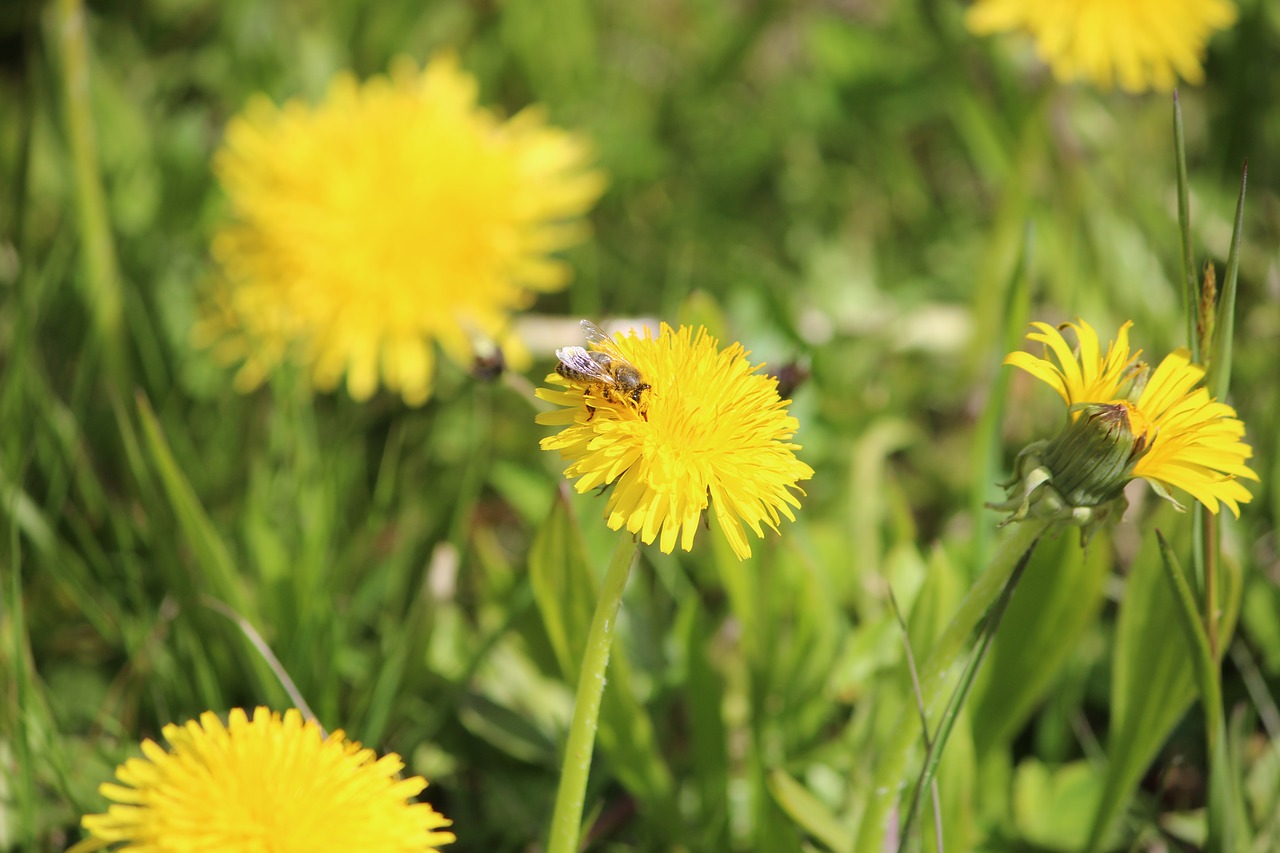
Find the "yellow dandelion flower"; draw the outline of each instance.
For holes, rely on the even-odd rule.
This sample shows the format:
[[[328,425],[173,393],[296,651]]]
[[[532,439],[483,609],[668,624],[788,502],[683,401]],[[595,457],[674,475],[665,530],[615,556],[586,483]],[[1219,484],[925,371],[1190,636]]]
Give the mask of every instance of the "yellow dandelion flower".
[[[1202,59],[1211,33],[1234,24],[1237,12],[1231,0],[979,0],[966,11],[966,26],[978,35],[1025,30],[1034,38],[1038,53],[1061,83],[1085,80],[1105,90],[1117,84],[1126,91],[1172,90],[1179,78],[1196,85],[1203,81]]]
[[[343,378],[353,399],[367,400],[382,384],[416,406],[432,392],[436,344],[458,364],[469,364],[477,337],[513,344],[508,331],[510,313],[527,307],[535,294],[566,285],[569,269],[550,255],[585,239],[583,216],[603,192],[603,176],[589,167],[590,151],[583,139],[547,125],[542,110],[530,107],[505,122],[476,103],[477,83],[446,55],[419,71],[410,60],[393,65],[390,75],[359,84],[351,75],[338,75],[319,106],[292,101],[279,108],[260,96],[230,123],[214,166],[230,202],[231,220],[214,238],[212,252],[222,271],[208,313],[196,329],[197,344],[214,345],[223,360],[242,362],[235,383],[241,391],[255,388],[286,359],[299,365],[317,389],[332,390]]]
[[[1069,426],[1035,458],[1047,464],[1052,482],[1067,488],[1066,502],[1078,506],[1093,506],[1113,499],[1128,480],[1142,477],[1162,496],[1177,504],[1168,489],[1182,489],[1215,514],[1223,503],[1238,517],[1240,504],[1250,502],[1251,495],[1238,478],[1257,480],[1257,474],[1246,465],[1253,451],[1243,440],[1245,429],[1232,407],[1212,399],[1201,384],[1206,371],[1191,362],[1188,351],[1180,348],[1162,360],[1137,393],[1121,394],[1125,379],[1133,375],[1137,354],[1128,354],[1127,322],[1104,358],[1100,357],[1095,331],[1082,321],[1069,326],[1076,330],[1081,349],[1076,356],[1058,330],[1039,322],[1029,339],[1048,345],[1058,363],[1019,352],[1008,355],[1005,363],[1022,369],[1054,388],[1069,406]]]
[[[1180,349],[1166,357],[1157,368],[1136,402],[1128,406],[1131,425],[1135,433],[1146,438],[1146,448],[1132,469],[1132,475],[1155,485],[1181,488],[1216,514],[1220,500],[1239,518],[1239,503],[1249,503],[1252,495],[1236,478],[1258,479],[1258,475],[1245,463],[1252,455],[1251,447],[1243,443],[1244,427],[1233,408],[1210,398],[1207,389],[1198,386],[1204,376],[1203,368],[1191,363],[1188,350]]]
[[[169,851],[243,851],[247,853],[291,853],[429,851],[455,840],[453,833],[440,830],[451,823],[426,804],[412,801],[428,784],[421,777],[397,778],[404,765],[395,753],[380,757],[337,731],[325,737],[316,723],[304,720],[295,709],[281,715],[259,706],[250,721],[242,709],[231,710],[226,727],[211,711],[183,726],[167,725],[162,732],[172,748],[167,751],[150,739],[141,743],[145,758],[130,759],[116,770],[120,784],[104,783],[99,791],[114,802],[105,814],[84,816],[82,824],[92,837],[76,847],[82,852],[119,844],[117,849],[161,853]]]
[[[1141,351],[1129,352],[1128,332],[1132,325],[1132,321],[1122,324],[1115,341],[1109,343],[1106,356],[1099,358],[1099,339],[1093,328],[1083,321],[1078,324],[1068,323],[1061,327],[1073,329],[1079,345],[1079,357],[1061,334],[1061,330],[1041,322],[1031,323],[1039,331],[1026,335],[1029,340],[1043,343],[1055,356],[1057,364],[1021,351],[1010,354],[1003,363],[1019,367],[1050,385],[1061,396],[1068,407],[1080,402],[1094,402],[1114,399],[1125,382],[1133,377]]]
[[[661,551],[669,554],[677,544],[690,551],[704,510],[710,505],[734,553],[742,560],[752,553],[742,525],[762,538],[764,525],[777,532],[781,517],[794,520],[791,508],[801,505],[794,493],[804,494],[797,482],[811,478],[814,470],[794,456],[799,447],[790,441],[799,427],[778,394],[776,378],[758,372],[739,342],[722,350],[705,329],[662,325],[657,339],[646,333],[593,342],[592,352],[607,353],[614,360],[608,369],[630,364],[644,382],[623,382],[621,393],[604,382],[553,374],[546,381],[557,387],[538,389],[538,396],[563,408],[537,416],[539,424],[566,426],[559,434],[542,440],[542,449],[558,451],[569,464],[564,473],[581,493],[613,483],[606,510],[607,526],[637,534],[646,545],[658,540]]]

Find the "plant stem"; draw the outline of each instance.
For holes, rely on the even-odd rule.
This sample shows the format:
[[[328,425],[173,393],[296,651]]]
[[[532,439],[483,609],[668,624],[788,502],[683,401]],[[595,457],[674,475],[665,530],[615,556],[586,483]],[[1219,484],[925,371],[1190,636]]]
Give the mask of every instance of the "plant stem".
[[[638,546],[632,534],[623,532],[612,556],[591,623],[580,671],[572,721],[568,737],[549,838],[548,853],[575,853],[578,849],[585,794],[595,740],[608,660],[616,625],[616,617]]]
[[[964,660],[964,648],[979,622],[998,598],[1023,556],[1055,521],[1044,519],[1029,519],[1015,525],[986,568],[973,585],[926,659],[920,673],[920,690],[926,718],[933,720],[949,695],[947,688],[954,666]],[[874,773],[874,782],[858,835],[856,851],[883,850],[888,824],[906,781],[906,769],[912,753],[921,739],[919,723],[905,714]]]

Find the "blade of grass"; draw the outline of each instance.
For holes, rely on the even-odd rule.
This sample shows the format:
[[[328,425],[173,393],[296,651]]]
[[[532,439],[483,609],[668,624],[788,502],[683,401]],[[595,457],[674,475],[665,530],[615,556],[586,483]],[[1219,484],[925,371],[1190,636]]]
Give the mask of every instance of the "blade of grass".
[[[980,418],[975,430],[975,461],[971,478],[970,511],[972,518],[981,518],[987,501],[991,499],[992,485],[1000,479],[998,472],[1001,455],[1001,424],[1011,378],[1011,371],[999,368],[991,382],[989,396],[982,408]],[[1027,221],[1017,260],[1005,290],[1005,299],[1002,312],[1004,320],[994,359],[985,363],[998,364],[1003,354],[1015,350],[1026,322],[1030,297],[1030,270],[1034,248],[1034,223]],[[981,564],[987,560],[992,529],[987,525],[975,525],[973,554],[976,563]]]
[[[1233,230],[1228,259],[1215,318],[1215,331],[1207,385],[1211,396],[1220,400],[1225,398],[1229,390],[1233,353],[1233,337],[1240,254],[1243,235],[1243,217],[1248,175],[1248,164],[1246,160],[1242,170],[1240,189],[1233,225]]]
[[[16,791],[18,806],[20,841],[26,850],[37,850],[35,809],[36,791],[32,756],[31,733],[28,723],[28,697],[30,690],[26,633],[21,562],[22,556],[18,524],[10,524],[9,528],[10,536],[9,606],[10,648],[9,654],[16,706],[14,747],[19,770]],[[13,509],[8,508],[7,517],[14,518]],[[12,500],[16,501],[19,492],[15,489]]]
[[[997,600],[992,606],[982,630],[978,645],[971,654],[964,671],[944,711],[936,734],[930,743],[926,729],[927,750],[923,769],[917,781],[910,808],[900,835],[899,852],[904,851],[921,806],[923,790],[926,784],[932,785],[941,758],[957,717],[965,703],[992,643],[1004,614],[1040,538],[1038,538],[1030,543],[1016,565]]]
[[[852,833],[826,805],[807,788],[780,768],[775,768],[769,772],[768,782],[771,794],[779,805],[797,824],[831,850],[850,850],[853,843]]]
[[[109,222],[105,193],[98,163],[90,97],[89,53],[85,22],[85,10],[81,0],[59,0],[54,8],[54,26],[61,69],[63,109],[74,180],[77,217],[82,245],[82,260],[88,299],[96,326],[101,337],[109,375],[118,382],[124,379],[123,304],[122,289]]]
[[[1237,849],[1235,841],[1239,834],[1235,826],[1233,804],[1237,798],[1234,774],[1231,767],[1226,742],[1218,667],[1209,639],[1201,623],[1194,596],[1175,554],[1161,532],[1157,529],[1156,533],[1166,574],[1179,606],[1180,623],[1190,651],[1197,686],[1205,716],[1206,746],[1210,771],[1210,792],[1207,812],[1208,834],[1208,849],[1229,851]]]
[[[1228,394],[1233,353],[1233,340],[1235,305],[1237,290],[1240,251],[1243,231],[1243,214],[1247,180],[1247,160],[1242,171],[1241,185],[1236,209],[1231,243],[1221,296],[1214,313],[1214,332],[1207,384],[1210,396],[1222,401]],[[1199,531],[1200,560],[1204,571],[1204,623],[1214,660],[1220,659],[1216,570],[1218,554],[1217,539],[1217,518],[1204,511],[1200,504],[1196,504],[1195,522]]]
[[[1197,684],[1205,709],[1208,746],[1211,753],[1219,744],[1217,739],[1223,731],[1221,703],[1221,690],[1217,675],[1217,666],[1211,652],[1208,638],[1200,621],[1195,599],[1190,586],[1171,547],[1158,528],[1156,533],[1166,574],[1179,606],[1180,624],[1188,643]]]
[[[275,675],[295,706],[307,720],[320,724],[320,722],[304,698],[291,677],[260,633],[245,619],[222,602],[205,595],[204,604],[234,622]]]
[[[139,393],[137,397],[137,408],[148,447],[181,528],[187,537],[206,576],[211,582],[216,596],[238,613],[246,613],[248,609],[248,597],[229,551],[200,503],[199,499],[170,450],[161,426],[146,397]]]
[[[1186,332],[1193,362],[1199,363],[1201,359],[1199,340],[1199,290],[1194,267],[1191,233],[1188,176],[1187,172],[1183,118],[1178,94],[1176,89],[1173,95],[1173,126],[1177,180],[1178,215],[1184,290],[1184,312],[1186,316]]]
[[[1042,519],[1032,519],[1015,525],[986,568],[973,585],[926,659],[921,671],[920,684],[926,710],[930,715],[941,707],[951,668],[961,658],[966,643],[983,617],[1000,594],[1023,554],[1053,522]],[[918,740],[918,727],[904,720],[898,725],[877,766],[854,850],[877,851],[882,849],[904,779],[907,767]]]
[[[891,608],[900,628],[904,647],[904,653],[921,722],[923,736],[928,750],[932,751],[934,745],[929,732],[929,724],[923,701],[916,664],[907,626],[892,590],[889,588],[889,600]],[[939,853],[943,850],[943,835],[941,821],[941,810],[936,777],[929,779],[931,799],[934,808],[936,845]],[[902,838],[904,844],[907,837],[905,829]]]

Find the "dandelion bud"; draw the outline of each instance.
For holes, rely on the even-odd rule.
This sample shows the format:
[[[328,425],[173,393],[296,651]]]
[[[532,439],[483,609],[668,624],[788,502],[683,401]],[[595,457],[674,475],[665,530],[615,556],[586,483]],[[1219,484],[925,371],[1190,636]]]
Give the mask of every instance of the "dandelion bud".
[[[1145,449],[1145,437],[1135,435],[1131,427],[1128,408],[1122,403],[1086,404],[1079,409],[1080,415],[1068,423],[1055,439],[1049,442],[1044,453],[1043,464],[1050,471],[1053,485],[1066,504],[1075,507],[1096,507],[1113,500],[1121,494],[1125,485],[1131,478],[1130,470],[1133,462]]]

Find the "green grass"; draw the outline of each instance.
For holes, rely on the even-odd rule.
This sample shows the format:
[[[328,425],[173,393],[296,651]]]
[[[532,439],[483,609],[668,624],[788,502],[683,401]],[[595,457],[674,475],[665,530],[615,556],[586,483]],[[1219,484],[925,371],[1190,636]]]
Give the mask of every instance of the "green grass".
[[[190,327],[212,270],[207,243],[225,208],[208,163],[228,119],[254,94],[318,97],[333,72],[380,73],[394,57],[455,48],[488,102],[509,112],[540,101],[556,124],[590,135],[612,183],[592,216],[595,238],[567,254],[575,282],[533,312],[571,318],[622,315],[714,323],[772,367],[802,358],[812,376],[794,395],[802,458],[816,470],[797,518],[740,564],[710,529],[689,554],[642,547],[620,613],[585,809],[596,850],[854,850],[917,708],[890,589],[921,665],[1004,537],[989,502],[1020,447],[1059,428],[1053,393],[998,365],[1031,320],[1088,319],[1105,338],[1126,318],[1150,360],[1187,341],[1171,99],[1054,85],[1019,40],[969,37],[956,4],[594,4],[586,2],[304,5],[201,0],[91,5],[81,39],[58,24],[59,6],[28,0],[0,20],[0,500],[0,674],[0,849],[57,850],[79,838],[79,816],[105,808],[96,786],[162,726],[211,710],[291,703],[276,674],[225,608],[254,626],[322,723],[405,759],[460,837],[455,850],[524,850],[546,842],[586,626],[615,538],[600,522],[603,498],[567,492],[526,397],[444,363],[433,400],[416,410],[385,393],[362,405],[341,394],[315,396],[289,374],[246,396],[231,390],[232,372],[190,345]],[[1081,550],[1074,534],[1040,543],[937,767],[938,814],[927,804],[916,827],[927,850],[939,821],[947,850],[1079,850],[1108,806],[1104,847],[1148,849],[1160,838],[1203,839],[1212,813],[1234,827],[1240,850],[1280,847],[1280,586],[1277,582],[1280,208],[1280,65],[1280,15],[1264,0],[1243,0],[1238,25],[1212,40],[1205,86],[1182,90],[1193,272],[1210,259],[1224,282],[1244,158],[1250,171],[1242,222],[1230,387],[1262,478],[1240,520],[1223,520],[1217,569],[1224,635],[1219,724],[1205,738],[1204,673],[1183,636],[1187,610],[1155,540],[1158,527],[1195,588],[1192,518],[1139,491],[1123,522]],[[925,751],[918,736],[897,783],[910,794]],[[1230,774],[1235,803],[1212,806],[1210,774]],[[553,362],[547,351],[524,379],[537,384]],[[88,88],[68,85],[80,50]]]

